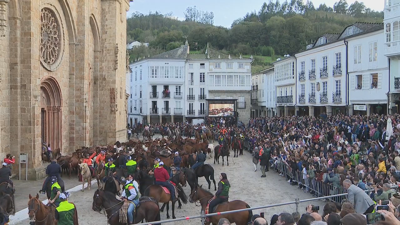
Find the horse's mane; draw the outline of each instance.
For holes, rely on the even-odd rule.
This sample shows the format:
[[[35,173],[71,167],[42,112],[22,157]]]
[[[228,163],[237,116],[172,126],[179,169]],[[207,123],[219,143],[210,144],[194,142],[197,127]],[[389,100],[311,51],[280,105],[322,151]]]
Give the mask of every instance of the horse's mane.
[[[103,191],[104,195],[104,199],[105,198],[108,200],[112,200],[121,201],[119,200],[114,196],[116,195],[111,192],[107,191]]]
[[[207,194],[213,196],[214,196],[212,193],[203,188],[199,186],[197,187],[199,188]]]

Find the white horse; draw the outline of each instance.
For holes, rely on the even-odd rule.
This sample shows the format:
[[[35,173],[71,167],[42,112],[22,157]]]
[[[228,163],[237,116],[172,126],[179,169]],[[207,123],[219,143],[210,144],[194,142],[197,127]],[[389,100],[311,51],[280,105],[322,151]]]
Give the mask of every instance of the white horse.
[[[89,183],[88,184],[87,186],[89,191],[91,187],[91,181],[92,177],[90,169],[87,163],[80,163],[79,166],[81,171],[82,181],[82,189],[81,191],[83,192],[85,188],[84,186],[85,180]]]
[[[214,144],[209,144],[208,147],[211,151],[208,155],[209,155],[209,158],[212,158],[214,154],[214,148],[215,148]]]

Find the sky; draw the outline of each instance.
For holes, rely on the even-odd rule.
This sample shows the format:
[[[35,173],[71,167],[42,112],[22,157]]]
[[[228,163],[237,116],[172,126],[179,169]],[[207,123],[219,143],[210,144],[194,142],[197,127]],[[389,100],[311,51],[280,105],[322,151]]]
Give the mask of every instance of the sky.
[[[269,0],[196,0],[134,0],[130,5],[130,9],[127,15],[129,17],[135,12],[139,12],[143,14],[147,14],[150,12],[158,12],[162,14],[172,13],[173,16],[181,20],[184,20],[184,13],[187,8],[196,6],[197,10],[212,12],[214,13],[214,25],[230,28],[233,21],[239,18],[243,18],[248,12],[258,12],[264,2],[269,2]],[[364,2],[365,6],[376,11],[382,11],[384,7],[384,0],[361,0],[359,1]],[[333,7],[334,3],[340,0],[311,0],[316,8],[322,3],[324,3],[328,6]],[[347,0],[349,6],[357,0]],[[281,4],[285,0],[280,0]],[[307,0],[303,0],[305,3]]]

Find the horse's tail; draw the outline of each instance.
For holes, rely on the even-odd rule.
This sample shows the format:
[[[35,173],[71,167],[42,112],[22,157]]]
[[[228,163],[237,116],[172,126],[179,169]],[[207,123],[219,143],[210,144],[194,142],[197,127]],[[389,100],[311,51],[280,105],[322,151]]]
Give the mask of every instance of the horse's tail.
[[[180,185],[177,185],[176,187],[177,189],[179,198],[181,199],[184,204],[187,204],[188,201],[187,196],[184,191]]]
[[[249,212],[248,221],[247,219],[248,224],[251,224],[251,219],[253,216],[252,210],[248,210]],[[251,208],[247,203],[246,204],[246,208]]]
[[[211,170],[210,179],[214,181],[215,180],[214,177],[214,170],[210,165]],[[214,182],[214,184],[215,184],[215,183]]]

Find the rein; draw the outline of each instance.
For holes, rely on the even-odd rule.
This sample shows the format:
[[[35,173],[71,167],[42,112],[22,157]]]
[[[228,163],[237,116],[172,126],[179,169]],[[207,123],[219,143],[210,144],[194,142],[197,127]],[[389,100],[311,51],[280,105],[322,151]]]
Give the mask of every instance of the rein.
[[[40,223],[46,220],[51,213],[49,212],[44,219],[39,221],[36,219],[36,215],[40,210],[42,204],[41,203],[38,199],[34,198],[34,202],[35,200],[38,204],[38,206],[37,210],[33,210],[34,214],[34,221]],[[50,209],[49,211],[51,211]],[[29,210],[30,212],[30,209]]]

